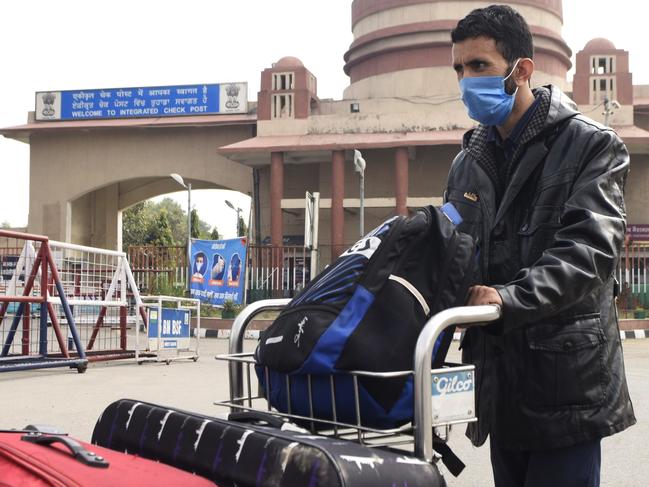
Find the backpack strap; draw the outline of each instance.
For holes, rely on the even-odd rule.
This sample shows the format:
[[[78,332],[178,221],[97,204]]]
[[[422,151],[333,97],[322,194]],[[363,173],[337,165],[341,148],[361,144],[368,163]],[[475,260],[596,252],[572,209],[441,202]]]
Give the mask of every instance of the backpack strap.
[[[434,451],[441,455],[442,462],[453,476],[458,477],[465,468],[466,466],[447,444],[435,436],[433,443],[433,447]]]

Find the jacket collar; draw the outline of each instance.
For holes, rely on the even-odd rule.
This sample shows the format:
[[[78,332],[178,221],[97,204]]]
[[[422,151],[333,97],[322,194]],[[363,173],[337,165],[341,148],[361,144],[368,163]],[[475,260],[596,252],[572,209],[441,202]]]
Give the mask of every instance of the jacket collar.
[[[493,222],[494,227],[502,219],[525,183],[545,157],[549,150],[543,138],[537,136],[530,140],[524,150],[523,158],[517,166],[508,184]],[[548,132],[565,120],[578,114],[575,104],[556,86],[543,87],[550,91],[550,104],[543,127],[537,134]],[[493,165],[488,148],[487,140],[488,128],[482,125],[466,133],[464,139],[464,149],[474,157],[492,179],[492,184],[495,184],[489,169]]]
[[[547,85],[546,87],[551,91],[551,102],[546,123],[546,128],[553,127],[567,119],[579,114],[576,103],[571,99],[557,87],[553,85]]]
[[[539,88],[548,90],[550,94],[550,103],[546,118],[541,132],[545,132],[565,120],[579,114],[576,104],[564,93],[557,87],[553,85],[547,85]],[[463,149],[472,151],[481,152],[486,141],[489,131],[489,127],[482,125],[478,125],[477,127],[466,132],[463,138]],[[521,136],[526,139],[525,133]]]

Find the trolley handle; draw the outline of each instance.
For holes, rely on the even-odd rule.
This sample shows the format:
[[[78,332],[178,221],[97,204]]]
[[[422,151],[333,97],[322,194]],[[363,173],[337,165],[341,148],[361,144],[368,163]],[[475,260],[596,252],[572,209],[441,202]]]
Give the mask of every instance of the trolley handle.
[[[450,308],[436,314],[430,318],[420,333],[416,344],[414,362],[414,408],[415,440],[415,456],[430,463],[433,459],[432,396],[431,363],[434,346],[441,333],[447,328],[454,325],[484,326],[500,319],[502,315],[500,305],[482,305],[480,306],[467,306]]]
[[[237,354],[243,352],[244,335],[247,328],[250,323],[255,316],[263,312],[270,311],[281,311],[292,299],[270,299],[268,300],[261,300],[250,304],[243,309],[236,318],[233,323],[229,340],[229,354]],[[230,397],[231,401],[243,397],[243,365],[241,362],[229,361],[229,377]]]

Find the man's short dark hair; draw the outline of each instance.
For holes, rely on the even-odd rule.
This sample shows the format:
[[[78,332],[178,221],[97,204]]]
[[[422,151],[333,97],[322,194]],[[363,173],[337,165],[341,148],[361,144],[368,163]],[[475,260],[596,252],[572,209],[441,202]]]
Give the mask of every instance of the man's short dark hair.
[[[532,36],[528,25],[524,18],[514,9],[505,5],[492,5],[485,8],[475,9],[457,23],[456,28],[452,30],[451,35],[452,42],[456,43],[482,36],[495,40],[497,50],[510,65],[520,58],[532,58],[534,49]]]

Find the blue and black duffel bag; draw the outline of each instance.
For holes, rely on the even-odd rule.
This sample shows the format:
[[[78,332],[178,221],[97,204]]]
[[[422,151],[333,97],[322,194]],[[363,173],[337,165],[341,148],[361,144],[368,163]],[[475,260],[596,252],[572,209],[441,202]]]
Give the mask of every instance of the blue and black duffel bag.
[[[468,287],[475,283],[476,247],[472,237],[455,230],[461,220],[455,208],[448,203],[441,208],[425,207],[410,217],[393,217],[362,238],[306,286],[281,313],[269,328],[262,332],[256,352],[257,376],[273,407],[283,412],[329,420],[334,419],[330,376],[334,377],[336,421],[356,424],[356,409],[352,378],[341,371],[362,370],[378,372],[412,370],[415,345],[420,332],[430,316],[446,308],[464,304]],[[386,379],[359,376],[359,399],[361,423],[366,427],[391,428],[411,421],[413,417],[413,391],[412,376]],[[432,367],[442,366],[452,337],[453,329],[447,329],[436,345]]]

